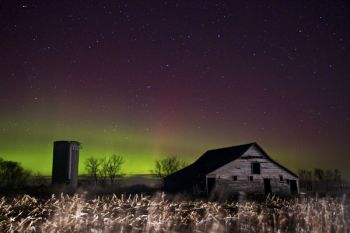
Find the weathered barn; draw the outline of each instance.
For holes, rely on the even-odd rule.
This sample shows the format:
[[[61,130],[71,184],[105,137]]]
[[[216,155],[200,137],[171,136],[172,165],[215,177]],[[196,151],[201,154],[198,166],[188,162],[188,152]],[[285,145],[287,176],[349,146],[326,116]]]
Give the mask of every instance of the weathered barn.
[[[164,178],[164,189],[171,192],[186,192],[194,194],[207,193],[205,194],[216,193],[243,193],[266,194],[271,193],[283,195],[293,194],[297,194],[299,189],[299,183],[298,176],[272,159],[257,143],[252,143],[248,144],[230,147],[211,150],[206,152],[196,161],[192,164]]]

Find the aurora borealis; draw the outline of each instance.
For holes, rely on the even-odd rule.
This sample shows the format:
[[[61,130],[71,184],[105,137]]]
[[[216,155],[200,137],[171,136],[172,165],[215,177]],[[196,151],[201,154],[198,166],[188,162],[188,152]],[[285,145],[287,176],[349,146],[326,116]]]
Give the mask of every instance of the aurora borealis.
[[[350,74],[349,69],[350,5],[344,1],[321,2],[317,1],[170,1],[38,1],[5,0],[0,2],[0,157],[20,162],[26,168],[46,174],[51,172],[53,140],[77,140],[83,143],[80,159],[80,172],[84,173],[84,157],[93,156],[101,158],[114,153],[125,157],[124,173],[147,173],[153,168],[154,160],[169,155],[175,155],[189,163],[209,149],[257,141],[274,159],[295,171],[299,168],[338,168],[350,179],[348,143],[350,128]]]

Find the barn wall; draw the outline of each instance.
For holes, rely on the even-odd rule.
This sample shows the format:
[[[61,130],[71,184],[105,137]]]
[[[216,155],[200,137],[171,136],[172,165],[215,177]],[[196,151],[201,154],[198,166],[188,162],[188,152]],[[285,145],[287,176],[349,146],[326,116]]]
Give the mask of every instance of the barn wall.
[[[299,189],[298,178],[294,176],[277,165],[268,160],[254,145],[238,159],[206,175],[208,179],[210,177],[216,178],[216,188],[220,190],[224,189],[230,192],[239,192],[241,191],[249,193],[253,192],[262,194],[265,192],[264,187],[264,178],[269,178],[271,183],[272,192],[278,194],[290,194],[290,185],[286,180],[297,180],[298,191]],[[259,162],[261,167],[261,174],[252,174],[251,169],[251,162]],[[280,183],[280,175],[283,175],[283,181]],[[253,181],[249,181],[249,176],[253,176]],[[233,181],[233,176],[237,176],[237,180]]]

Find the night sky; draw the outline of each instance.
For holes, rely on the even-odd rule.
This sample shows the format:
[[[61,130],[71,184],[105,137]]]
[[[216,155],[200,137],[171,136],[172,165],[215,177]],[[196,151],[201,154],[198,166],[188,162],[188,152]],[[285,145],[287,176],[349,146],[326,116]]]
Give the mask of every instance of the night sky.
[[[81,154],[80,173],[84,172],[83,160],[89,156],[103,157],[114,153],[124,156],[125,162],[123,169],[124,173],[148,173],[156,159],[172,154],[190,163],[208,149],[253,142],[258,142],[274,159],[295,171],[299,168],[339,168],[349,179],[350,101],[350,47],[350,4],[345,1],[186,1],[87,1],[25,1],[6,0],[0,2],[0,157],[20,162],[26,168],[46,174],[51,172],[53,140],[77,140],[83,143]]]

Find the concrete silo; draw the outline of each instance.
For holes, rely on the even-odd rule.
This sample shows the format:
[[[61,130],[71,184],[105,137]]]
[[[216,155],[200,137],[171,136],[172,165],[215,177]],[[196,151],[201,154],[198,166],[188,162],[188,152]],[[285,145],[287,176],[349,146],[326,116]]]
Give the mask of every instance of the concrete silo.
[[[67,186],[71,188],[76,188],[78,184],[78,174],[79,152],[79,147],[80,143],[76,141],[55,141],[54,144],[53,156],[52,179],[52,185]]]

